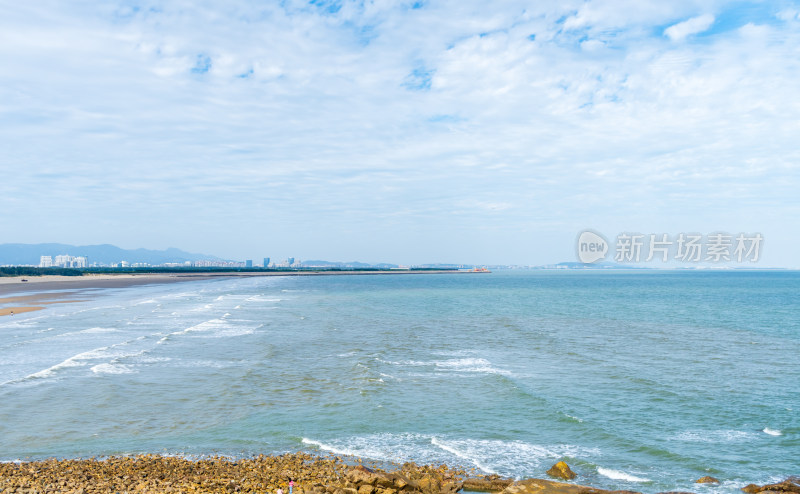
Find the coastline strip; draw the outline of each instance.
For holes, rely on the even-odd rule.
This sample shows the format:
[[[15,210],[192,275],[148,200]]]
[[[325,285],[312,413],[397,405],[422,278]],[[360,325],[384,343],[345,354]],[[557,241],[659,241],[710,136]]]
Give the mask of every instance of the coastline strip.
[[[222,279],[273,276],[320,276],[343,275],[392,275],[469,273],[465,271],[443,270],[407,270],[357,271],[310,270],[304,271],[234,272],[161,273],[87,274],[80,276],[65,276],[47,275],[35,277],[0,277],[0,296],[13,294],[13,297],[0,298],[0,316],[5,316],[44,309],[43,305],[84,301],[70,297],[78,295],[84,298],[91,295],[83,290],[124,288],[141,285]],[[6,306],[16,303],[36,304],[32,305]],[[16,295],[29,292],[38,292],[32,295]],[[68,292],[54,292],[58,290],[72,290]]]

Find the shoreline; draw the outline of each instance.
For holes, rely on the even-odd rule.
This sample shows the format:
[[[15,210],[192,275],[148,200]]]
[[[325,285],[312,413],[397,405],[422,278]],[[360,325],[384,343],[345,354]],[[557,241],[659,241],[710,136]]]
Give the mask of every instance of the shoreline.
[[[53,290],[72,288],[123,288],[143,284],[164,283],[245,277],[294,276],[323,276],[384,275],[433,274],[470,274],[470,271],[447,270],[380,270],[358,271],[309,270],[307,271],[285,271],[245,272],[231,271],[209,272],[175,273],[141,273],[95,274],[89,273],[79,276],[67,276],[53,275],[31,276],[0,277],[0,295],[19,292]]]
[[[156,273],[85,274],[80,276],[70,276],[50,275],[23,277],[0,277],[0,317],[42,310],[51,304],[83,301],[87,298],[94,296],[84,290],[125,288],[142,285],[255,277],[276,276],[395,275],[469,273],[468,271],[432,270],[332,271],[323,270],[315,271],[303,271],[234,272]],[[70,293],[47,293],[47,292],[70,290]],[[9,305],[24,301],[25,305]],[[32,296],[17,295],[34,292]]]
[[[60,493],[122,493],[137,492],[160,493],[190,492],[227,493],[273,493],[280,488],[293,494],[453,494],[465,492],[482,492],[500,494],[634,494],[634,491],[604,489],[552,479],[531,478],[516,480],[495,475],[481,475],[443,465],[437,466],[406,463],[388,471],[362,459],[330,455],[322,456],[299,452],[299,453],[238,459],[217,456],[194,459],[147,454],[143,455],[82,459],[52,459],[33,461],[0,462],[0,492],[19,493],[47,492]],[[784,482],[763,485],[749,484],[739,489],[749,494],[784,494],[800,492],[800,477],[789,477]],[[697,484],[702,484],[704,479],[698,479]]]

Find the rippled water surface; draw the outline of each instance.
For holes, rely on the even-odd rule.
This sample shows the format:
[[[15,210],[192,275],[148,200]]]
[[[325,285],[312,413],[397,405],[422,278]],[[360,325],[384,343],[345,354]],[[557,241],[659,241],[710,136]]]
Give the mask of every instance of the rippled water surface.
[[[302,450],[351,454],[377,460],[458,465],[515,477],[540,476],[556,461],[564,458],[579,474],[581,483],[649,492],[679,490],[734,492],[745,483],[778,480],[800,472],[800,272],[588,272],[514,271],[486,274],[278,277],[191,282],[100,291],[92,301],[50,306],[48,310],[0,319],[0,460],[138,453],[251,455]],[[721,486],[698,486],[691,482],[704,474],[721,478]]]

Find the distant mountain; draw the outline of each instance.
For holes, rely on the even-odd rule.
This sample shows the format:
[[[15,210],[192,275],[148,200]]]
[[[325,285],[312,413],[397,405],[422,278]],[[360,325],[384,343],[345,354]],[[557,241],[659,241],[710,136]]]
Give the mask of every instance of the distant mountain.
[[[180,263],[188,261],[205,260],[222,260],[217,257],[203,254],[191,253],[175,248],[169,248],[165,250],[130,249],[123,249],[110,244],[81,246],[53,243],[44,244],[0,244],[0,265],[38,265],[40,261],[40,256],[54,256],[59,255],[82,256],[88,257],[89,263],[97,263],[106,264],[117,263],[124,260],[133,263],[146,263],[154,265],[173,262]]]

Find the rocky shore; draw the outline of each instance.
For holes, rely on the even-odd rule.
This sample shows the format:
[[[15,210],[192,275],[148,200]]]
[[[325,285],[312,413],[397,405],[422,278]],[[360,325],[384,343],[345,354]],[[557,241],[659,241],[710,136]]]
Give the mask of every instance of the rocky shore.
[[[623,494],[631,491],[610,491],[564,482],[540,479],[512,480],[494,476],[477,476],[472,472],[440,466],[419,466],[409,462],[392,471],[362,465],[359,460],[347,462],[339,457],[322,457],[298,453],[278,456],[265,456],[235,460],[219,457],[196,460],[152,455],[79,460],[50,460],[16,463],[0,463],[0,494],[23,493],[27,494],[62,493],[88,494],[93,493],[274,493],[279,487],[289,494],[289,482],[294,481],[293,494],[454,494],[461,490],[514,494]],[[800,478],[792,477],[781,483],[759,486],[752,484],[741,489],[749,494],[800,494]],[[565,472],[564,465],[547,472],[556,477]]]

